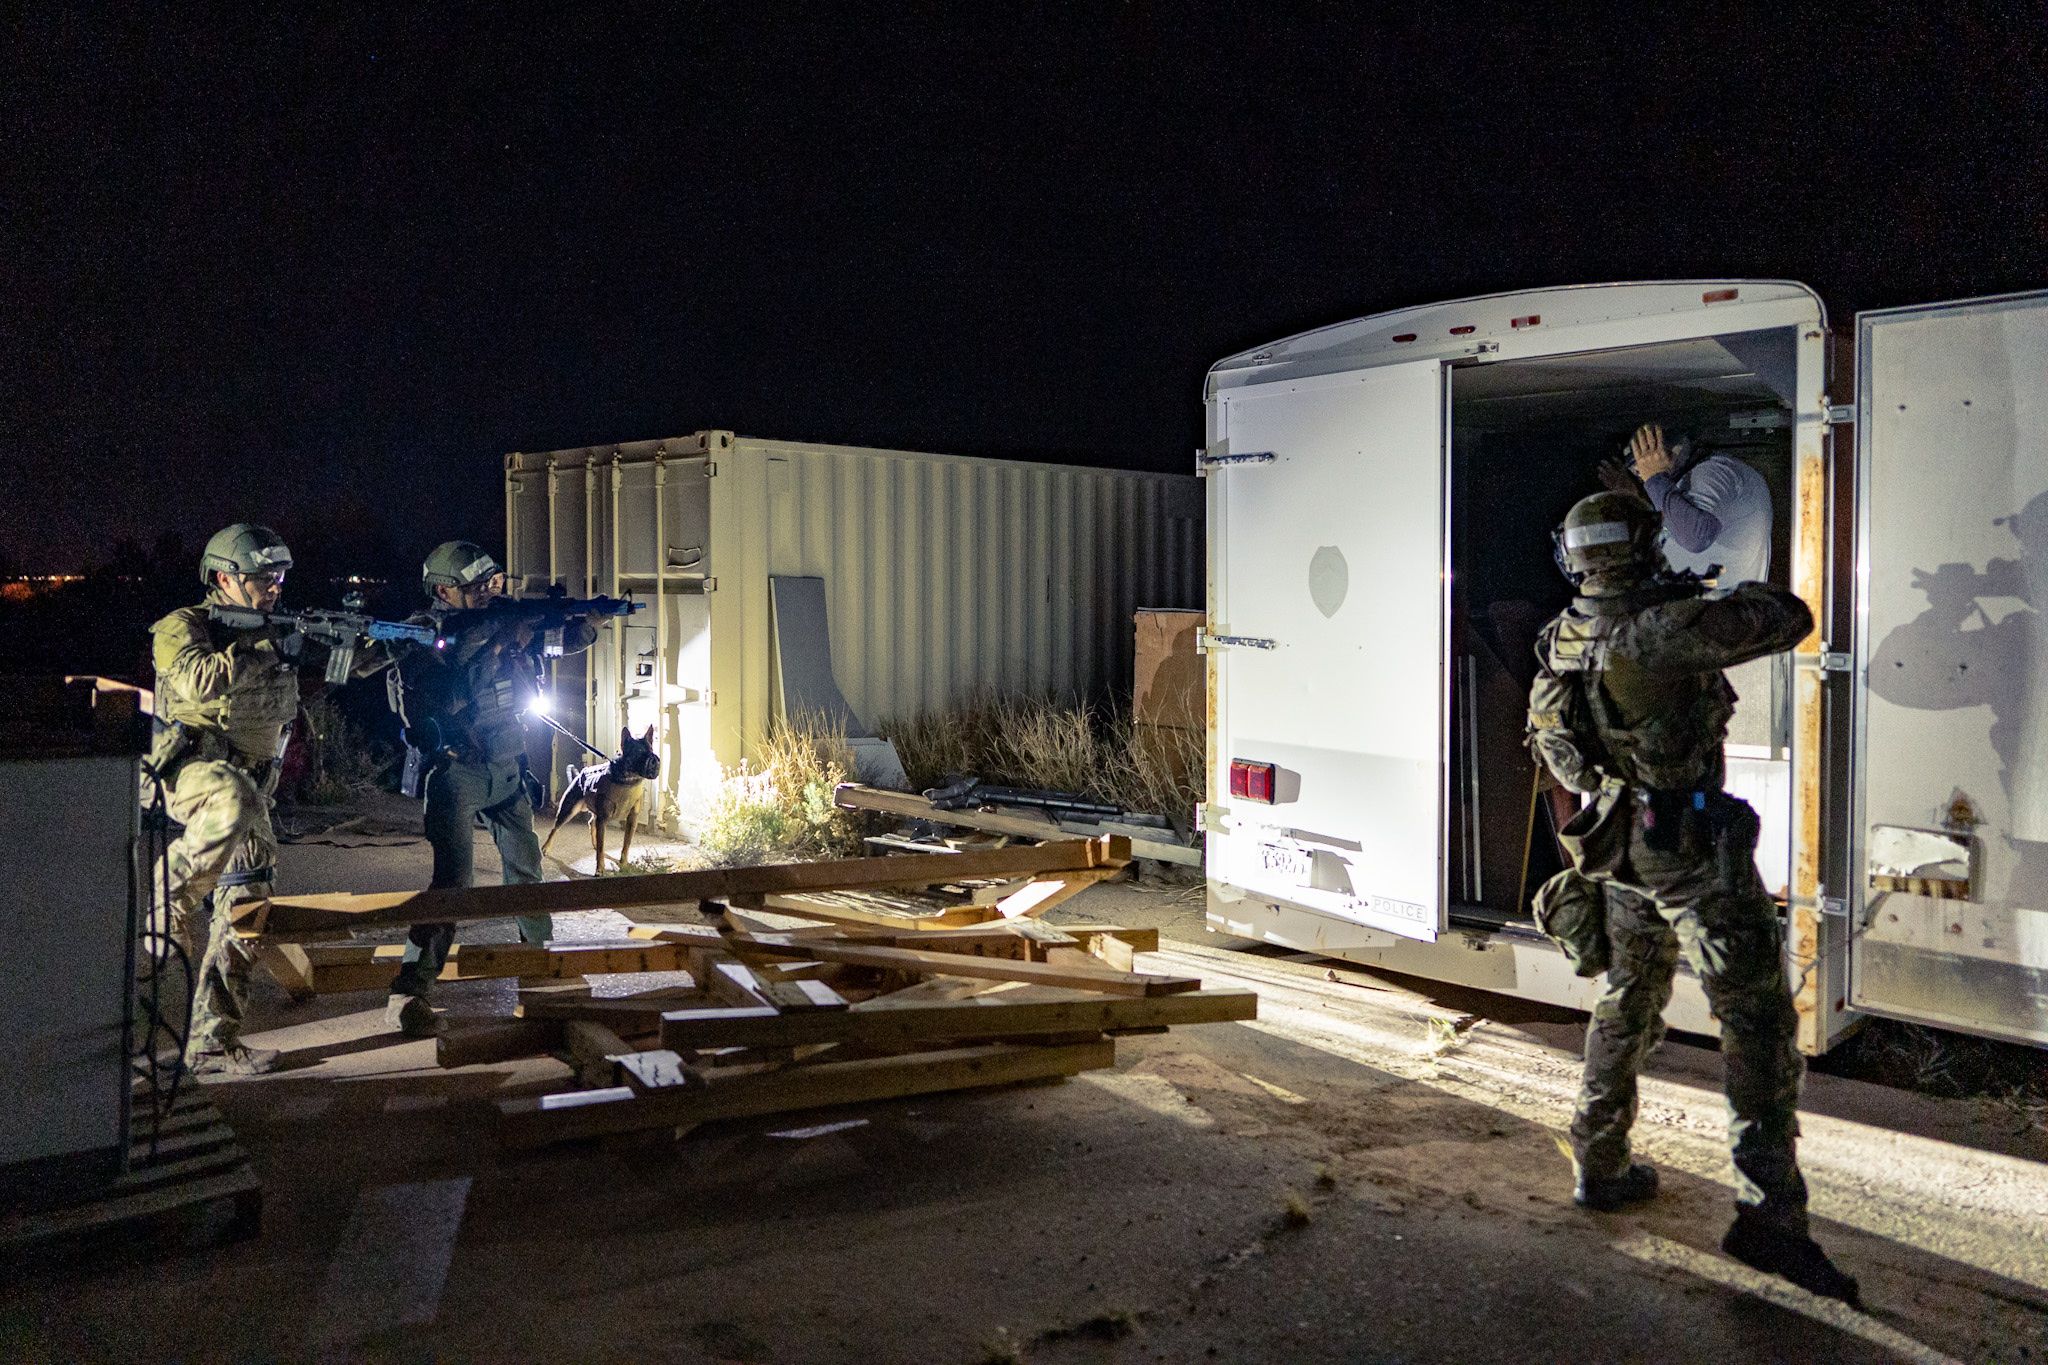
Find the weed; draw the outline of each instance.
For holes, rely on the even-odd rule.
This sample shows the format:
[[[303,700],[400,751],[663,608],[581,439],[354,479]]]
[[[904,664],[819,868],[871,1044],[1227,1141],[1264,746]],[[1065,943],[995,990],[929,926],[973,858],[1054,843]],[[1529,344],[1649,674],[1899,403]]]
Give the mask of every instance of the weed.
[[[1325,1190],[1332,1190],[1337,1187],[1338,1181],[1335,1171],[1328,1164],[1318,1165],[1315,1175],[1315,1184],[1318,1189]]]
[[[1207,741],[1200,731],[1134,726],[1127,712],[984,691],[945,709],[889,720],[877,727],[892,741],[914,787],[929,788],[968,774],[990,783],[1069,792],[1137,812],[1163,814],[1183,828],[1191,822],[1194,805],[1201,799]]]
[[[1127,1309],[1108,1309],[1071,1326],[1051,1329],[1041,1335],[1041,1340],[1050,1341],[1079,1338],[1108,1342],[1121,1340],[1134,1334],[1140,1326],[1139,1314]]]
[[[346,717],[329,697],[321,696],[304,704],[308,766],[293,796],[298,804],[313,806],[339,805],[377,786],[387,758],[361,727]]]
[[[812,715],[775,723],[759,747],[759,767],[746,764],[726,775],[699,809],[692,833],[694,842],[713,866],[742,866],[801,856],[846,856],[860,849],[860,828],[853,813],[833,805],[835,789],[849,778],[851,758],[842,729]]]
[[[1429,1052],[1432,1057],[1440,1057],[1463,1046],[1468,1040],[1471,1030],[1478,1021],[1474,1016],[1466,1015],[1455,1018],[1432,1016],[1428,1018]]]
[[[1290,1187],[1285,1190],[1280,1225],[1282,1229],[1290,1230],[1307,1227],[1312,1221],[1313,1213],[1310,1203],[1302,1194]]]
[[[1026,1357],[1006,1328],[998,1327],[992,1337],[984,1343],[978,1365],[1025,1365]]]
[[[610,864],[598,872],[599,876],[630,876],[668,873],[678,870],[676,863],[670,860],[648,857],[635,857],[621,864]]]

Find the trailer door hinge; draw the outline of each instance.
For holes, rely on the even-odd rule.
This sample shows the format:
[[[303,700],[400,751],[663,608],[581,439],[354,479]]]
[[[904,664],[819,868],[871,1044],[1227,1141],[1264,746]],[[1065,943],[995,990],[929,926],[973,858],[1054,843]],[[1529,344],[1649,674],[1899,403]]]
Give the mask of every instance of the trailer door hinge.
[[[1211,648],[1235,647],[1271,650],[1277,648],[1278,641],[1268,638],[1244,636],[1211,634],[1205,630],[1197,628],[1195,646],[1196,653],[1207,653]]]
[[[1831,404],[1826,406],[1826,420],[1829,425],[1853,424],[1856,417],[1856,408],[1854,404]]]
[[[1822,915],[1840,918],[1845,918],[1848,913],[1846,901],[1843,897],[1835,896],[1828,896],[1823,894],[1819,899]]]
[[[1277,461],[1277,455],[1271,451],[1237,454],[1209,455],[1198,450],[1196,460],[1198,477],[1204,477],[1211,468],[1241,465],[1272,463]]]
[[[707,460],[705,467],[705,478],[711,478],[716,477],[718,472],[718,467],[716,461]]]
[[[1853,660],[1850,653],[1842,651],[1828,651],[1824,650],[1820,657],[1820,670],[1823,674],[1834,673],[1847,673],[1853,669]]]

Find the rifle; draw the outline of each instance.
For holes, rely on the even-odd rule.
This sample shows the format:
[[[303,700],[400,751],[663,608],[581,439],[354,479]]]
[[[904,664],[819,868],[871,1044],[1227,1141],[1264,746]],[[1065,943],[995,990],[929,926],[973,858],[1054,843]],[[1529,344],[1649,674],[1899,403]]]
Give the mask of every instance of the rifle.
[[[266,612],[224,603],[213,603],[209,609],[213,619],[236,630],[270,629],[278,634],[281,654],[296,659],[300,645],[309,639],[325,646],[329,651],[324,680],[337,685],[349,681],[359,641],[406,641],[438,648],[438,634],[434,626],[382,620],[352,610],[309,609],[298,612]]]
[[[440,648],[455,636],[480,627],[519,623],[531,625],[542,638],[541,654],[547,658],[563,655],[561,631],[573,619],[594,616],[624,617],[644,608],[645,604],[607,596],[579,599],[568,598],[558,586],[539,598],[494,598],[484,606],[447,612],[440,617]]]

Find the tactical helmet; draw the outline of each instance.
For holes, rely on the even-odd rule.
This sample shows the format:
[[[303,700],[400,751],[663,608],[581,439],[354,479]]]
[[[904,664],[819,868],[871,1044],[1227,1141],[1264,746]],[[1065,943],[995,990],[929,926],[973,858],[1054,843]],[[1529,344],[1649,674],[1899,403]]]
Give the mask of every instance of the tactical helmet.
[[[497,561],[478,545],[465,541],[449,541],[439,545],[429,554],[423,564],[422,581],[425,591],[431,596],[436,587],[443,586],[466,588],[503,571]]]
[[[293,561],[290,551],[280,536],[267,526],[251,523],[236,523],[223,529],[210,538],[203,550],[200,566],[201,581],[211,587],[215,572],[235,574],[283,573],[292,567]]]
[[[1648,575],[1658,561],[1657,537],[1661,527],[1661,516],[1648,502],[1631,493],[1605,491],[1583,498],[1575,504],[1553,536],[1555,553],[1559,567],[1575,583],[1592,576],[1628,572],[1636,576]]]

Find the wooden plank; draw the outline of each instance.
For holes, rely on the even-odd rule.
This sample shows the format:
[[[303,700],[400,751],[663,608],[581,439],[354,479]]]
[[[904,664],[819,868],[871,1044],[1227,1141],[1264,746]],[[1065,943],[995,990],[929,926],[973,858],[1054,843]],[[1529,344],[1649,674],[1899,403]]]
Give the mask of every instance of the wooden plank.
[[[1007,810],[939,810],[922,796],[848,783],[836,788],[834,802],[843,808],[871,810],[897,816],[1043,840],[1071,837],[1069,833],[1048,817]],[[1129,838],[1132,855],[1194,867],[1201,866],[1201,849],[1156,839]]]
[[[991,1045],[876,1059],[822,1063],[771,1073],[736,1076],[709,1075],[704,1090],[669,1090],[644,1096],[627,1087],[499,1101],[502,1138],[509,1147],[524,1148],[592,1136],[990,1086],[1066,1075],[1114,1066],[1114,1043],[1107,1040],[1066,1047]]]
[[[712,999],[707,993],[691,990],[646,992],[628,996],[603,997],[521,998],[516,1015],[523,1020],[587,1020],[629,1034],[655,1031],[664,1013]]]
[[[436,1062],[442,1069],[504,1061],[540,1055],[562,1047],[564,1026],[560,1020],[534,1019],[481,1021],[476,1027],[465,1027],[452,1020],[450,1030],[436,1039]]]
[[[678,1053],[664,1049],[631,1052],[613,1059],[617,1082],[643,1094],[662,1090],[703,1088],[706,1082],[702,1074],[692,1070]]]
[[[840,944],[816,939],[790,941],[771,935],[734,936],[734,942],[761,953],[848,963],[887,970],[960,975],[1088,989],[1123,995],[1161,995],[1199,989],[1199,980],[1194,978],[1143,975],[1116,971],[1100,966],[1067,966],[898,948]]]
[[[313,966],[306,948],[295,944],[273,943],[259,943],[256,952],[257,957],[295,1002],[303,1002],[313,997],[319,990]]]
[[[951,928],[984,923],[996,917],[992,907],[964,906],[928,914],[911,915],[822,902],[816,897],[796,895],[771,895],[766,898],[766,908],[782,913],[835,923],[901,926],[907,922],[916,926],[928,925],[933,928]]]
[[[1094,873],[1070,875],[1066,877],[1043,879],[1031,882],[998,903],[994,909],[1005,919],[1017,919],[1041,915],[1107,877],[1114,875],[1122,869],[1105,869]]]
[[[661,943],[625,942],[541,945],[509,944],[454,945],[440,974],[441,980],[529,977],[567,978],[587,975],[687,970],[687,954],[683,948]],[[406,944],[300,945],[262,941],[258,953],[271,950],[304,955],[314,993],[324,994],[387,988],[402,958]]]
[[[713,960],[706,981],[706,990],[713,998],[733,1006],[778,1008],[777,1004],[768,994],[751,968],[741,962]]]
[[[969,878],[1080,871],[1124,866],[1132,856],[1128,839],[1106,838],[943,855],[907,855],[618,877],[586,878],[519,885],[390,893],[303,895],[241,902],[233,909],[238,932],[284,940],[322,932],[475,920],[607,908],[629,913],[634,908],[818,890],[918,886]]]
[[[581,1083],[589,1087],[603,1087],[612,1084],[615,1074],[614,1059],[634,1051],[617,1033],[601,1024],[586,1019],[572,1019],[564,1022],[564,1040],[572,1065],[576,1070]]]
[[[860,1003],[844,1013],[776,1013],[743,1009],[674,1011],[662,1016],[661,1046],[679,1051],[726,1046],[769,1047],[827,1041],[882,1045],[1107,1031],[1247,1020],[1257,1017],[1257,995],[1251,991],[1218,989],[1155,997],[1111,997],[1077,992],[1067,999],[1019,999],[1007,992],[952,1000],[901,1000],[901,993]]]

